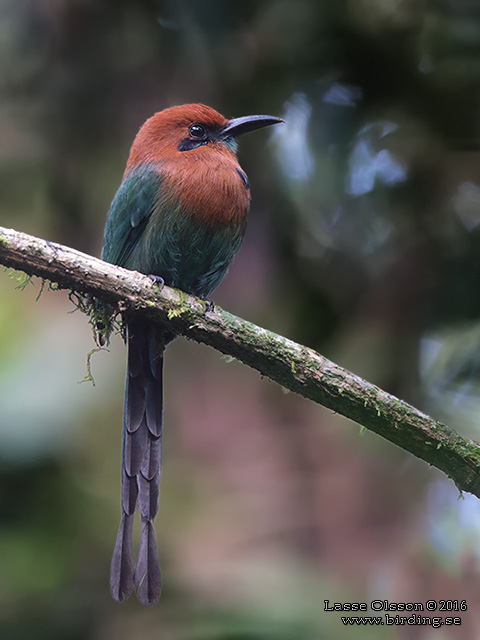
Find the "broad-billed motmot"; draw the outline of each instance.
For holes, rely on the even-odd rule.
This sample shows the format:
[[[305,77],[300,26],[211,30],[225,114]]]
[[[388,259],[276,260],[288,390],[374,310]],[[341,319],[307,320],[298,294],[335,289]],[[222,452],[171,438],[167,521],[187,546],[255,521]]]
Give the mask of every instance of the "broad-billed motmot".
[[[283,121],[276,117],[257,115],[227,120],[215,110],[199,103],[164,109],[146,121],[133,142],[123,180],[115,196],[107,216],[102,256],[105,261],[155,277],[168,285],[205,299],[219,283],[240,247],[245,231],[250,202],[249,182],[236,157],[236,138],[241,134]],[[135,586],[140,603],[152,605],[159,600],[161,589],[161,578],[153,522],[158,511],[161,467],[163,409],[162,376],[164,347],[174,336],[168,330],[144,320],[133,318],[127,325],[128,363],[125,401],[121,499],[122,517],[111,566],[110,585],[113,598],[120,602],[128,598]],[[134,513],[140,508],[142,532],[136,565],[133,558],[132,531]]]

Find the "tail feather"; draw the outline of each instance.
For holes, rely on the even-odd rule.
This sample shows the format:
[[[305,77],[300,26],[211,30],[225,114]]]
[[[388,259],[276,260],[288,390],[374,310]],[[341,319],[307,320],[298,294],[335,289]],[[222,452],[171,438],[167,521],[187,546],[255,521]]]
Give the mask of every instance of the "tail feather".
[[[137,321],[128,325],[127,333],[128,345],[128,368],[124,420],[124,439],[122,465],[122,518],[111,566],[110,581],[112,596],[120,602],[127,598],[135,586],[140,603],[152,605],[159,600],[161,589],[161,576],[153,524],[159,505],[159,487],[161,467],[163,414],[162,374],[165,339],[155,326]],[[131,542],[133,515],[140,506],[142,525],[141,541],[135,569]]]
[[[146,392],[146,386],[144,376],[134,376],[129,373],[127,383],[125,406],[128,407],[128,415],[127,412],[124,419],[125,425],[125,429],[130,433],[136,432],[142,424],[145,418]]]
[[[124,431],[124,452],[123,450],[124,465],[126,472],[129,476],[134,476],[138,474],[141,468],[147,448],[147,444],[149,432],[144,420],[140,426],[135,432],[129,432],[126,428]]]
[[[146,480],[151,480],[158,474],[161,467],[162,451],[162,437],[160,436],[156,437],[149,433],[145,454],[141,468],[141,473]]]
[[[163,359],[164,341],[159,345],[154,344],[151,337],[148,345],[149,353],[149,364],[148,375],[146,375],[145,396],[145,415],[148,428],[151,434],[160,438],[163,426],[163,396],[162,392],[163,384]]]
[[[146,392],[145,369],[149,368],[148,361],[144,365],[144,357],[148,357],[148,353],[141,353],[145,350],[141,344],[142,337],[135,328],[136,335],[128,334],[129,345],[128,354],[128,366],[124,421],[126,430],[131,433],[137,430],[143,422],[145,414],[146,398]]]
[[[113,555],[110,572],[110,586],[111,594],[114,600],[121,602],[128,598],[133,590],[134,582],[134,563],[132,545],[132,534],[133,516],[124,513],[121,522]]]
[[[121,504],[123,513],[127,515],[132,515],[135,513],[137,506],[138,492],[139,494],[137,478],[136,476],[130,477],[124,468],[122,475],[122,481]]]
[[[154,529],[151,520],[142,520],[142,531],[141,540],[134,577],[135,586],[138,599],[142,604],[151,606],[159,600],[161,593],[161,577]]]
[[[153,522],[158,512],[159,504],[159,481],[160,477],[158,473],[151,481],[144,478],[142,474],[139,474],[138,478],[139,482],[139,505],[142,518],[147,519]]]

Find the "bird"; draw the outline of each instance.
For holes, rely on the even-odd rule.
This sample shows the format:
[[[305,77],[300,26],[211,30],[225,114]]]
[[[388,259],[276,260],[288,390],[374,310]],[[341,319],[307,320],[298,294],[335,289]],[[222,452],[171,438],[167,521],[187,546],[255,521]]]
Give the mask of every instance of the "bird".
[[[156,113],[143,124],[133,142],[122,181],[108,212],[105,226],[102,255],[104,261],[146,274],[161,284],[177,288],[206,300],[222,279],[236,254],[244,237],[250,205],[249,179],[237,160],[237,138],[245,133],[282,122],[280,117],[256,115],[227,119],[214,109],[202,104],[187,104],[167,108]],[[140,604],[153,605],[159,600],[161,592],[161,574],[153,524],[159,508],[159,487],[161,471],[163,416],[163,357],[165,346],[176,336],[168,329],[134,316],[127,318],[125,336],[128,350],[123,433],[121,507],[122,515],[110,569],[110,590],[114,601],[123,602],[135,590]],[[141,518],[141,537],[136,563],[133,556],[132,537],[134,514],[139,509]]]

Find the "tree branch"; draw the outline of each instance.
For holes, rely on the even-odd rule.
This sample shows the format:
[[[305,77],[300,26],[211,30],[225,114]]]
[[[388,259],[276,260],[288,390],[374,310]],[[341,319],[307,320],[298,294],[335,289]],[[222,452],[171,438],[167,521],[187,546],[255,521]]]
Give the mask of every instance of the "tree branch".
[[[216,306],[211,312],[204,301],[168,287],[162,289],[143,274],[114,266],[70,248],[0,227],[0,264],[58,283],[60,287],[95,296],[108,302],[123,313],[138,313],[156,322],[168,324],[173,331],[208,345],[243,362],[279,384],[336,412],[357,422],[445,472],[460,489],[480,496],[480,446],[472,440],[463,437],[450,428],[323,357],[315,351],[232,315]]]

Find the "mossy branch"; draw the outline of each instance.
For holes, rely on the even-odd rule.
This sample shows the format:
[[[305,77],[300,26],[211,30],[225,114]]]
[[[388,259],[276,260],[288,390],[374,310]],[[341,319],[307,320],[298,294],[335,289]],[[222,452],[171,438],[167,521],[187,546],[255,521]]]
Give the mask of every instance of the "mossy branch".
[[[204,301],[168,287],[161,288],[144,275],[114,266],[70,248],[0,227],[0,264],[55,282],[59,287],[94,296],[105,301],[121,313],[139,313],[156,322],[166,324],[175,332],[206,344],[252,367],[265,376],[291,390],[359,423],[443,471],[453,480],[459,489],[480,496],[480,445],[460,435],[450,428],[323,357],[315,351],[232,315],[216,306],[212,312]]]

